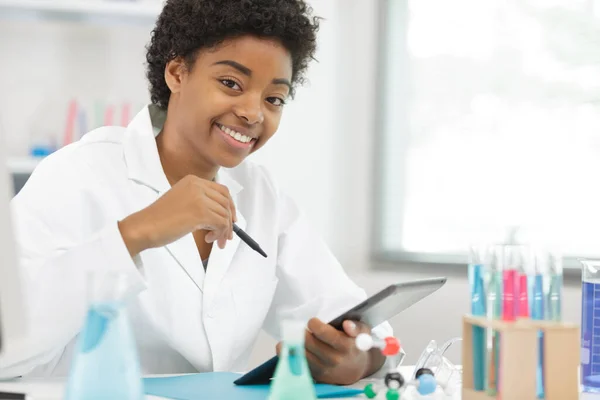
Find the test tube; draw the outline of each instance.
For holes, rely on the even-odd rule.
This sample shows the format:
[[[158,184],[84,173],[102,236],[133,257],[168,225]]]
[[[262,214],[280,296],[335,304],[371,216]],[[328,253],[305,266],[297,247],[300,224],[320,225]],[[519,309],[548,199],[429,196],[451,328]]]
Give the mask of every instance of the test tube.
[[[516,306],[517,306],[516,316],[521,319],[531,318],[532,291],[535,273],[535,254],[529,246],[520,246],[520,249],[516,250],[519,254],[519,259],[517,277],[517,289],[518,297]]]
[[[549,282],[546,293],[546,302],[547,306],[546,308],[545,319],[551,321],[560,322],[562,319],[562,302],[563,280],[563,273],[562,256],[557,251],[547,252],[548,272],[547,274]]]
[[[528,308],[527,281],[524,263],[524,246],[507,244],[502,246],[503,260],[503,268],[502,275],[503,279],[502,298],[502,319],[506,321],[514,321],[518,315],[528,316]],[[523,290],[520,289],[523,285]]]
[[[490,253],[490,258],[489,267],[485,274],[486,312],[487,318],[491,320],[497,320],[501,318],[502,314],[502,287],[503,261],[504,257],[502,245],[492,246]],[[485,389],[488,394],[493,395],[497,394],[498,365],[499,357],[500,333],[492,329],[488,329],[486,333],[486,366]]]
[[[471,309],[472,316],[486,317],[486,294],[484,281],[486,270],[486,246],[475,245],[470,247],[468,271],[470,287]],[[485,338],[486,336],[484,328],[479,326],[473,326],[473,375],[474,389],[482,392],[485,388],[485,359],[486,355]]]
[[[532,320],[541,320],[545,319],[545,306],[546,300],[544,287],[549,287],[549,264],[548,253],[542,249],[538,249],[535,256],[535,269],[534,280],[532,289],[531,316]],[[543,331],[538,331],[538,361],[536,371],[536,391],[538,399],[544,398],[544,373],[543,369],[544,359],[544,342]]]
[[[537,249],[534,260],[534,271],[533,282],[531,292],[530,312],[532,320],[541,320],[545,319],[545,287],[548,286],[548,265],[546,253],[542,250]]]

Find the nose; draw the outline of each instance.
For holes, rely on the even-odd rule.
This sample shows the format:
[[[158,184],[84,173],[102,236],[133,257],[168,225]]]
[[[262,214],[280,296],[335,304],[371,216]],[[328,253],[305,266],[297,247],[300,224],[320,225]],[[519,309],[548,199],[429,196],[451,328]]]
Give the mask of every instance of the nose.
[[[240,118],[244,120],[248,125],[253,125],[262,123],[264,120],[264,114],[262,106],[262,99],[258,96],[246,96],[246,98],[239,102],[234,109],[234,113]]]

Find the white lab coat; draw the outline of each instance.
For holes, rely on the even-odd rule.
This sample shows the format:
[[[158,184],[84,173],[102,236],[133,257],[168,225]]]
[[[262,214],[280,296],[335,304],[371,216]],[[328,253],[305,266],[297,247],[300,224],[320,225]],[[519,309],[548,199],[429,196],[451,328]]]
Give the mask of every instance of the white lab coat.
[[[223,250],[213,246],[206,273],[191,233],[166,247],[146,250],[134,259],[129,256],[117,226],[117,221],[151,204],[170,188],[159,159],[155,138],[164,117],[154,106],[142,109],[128,127],[103,127],[88,133],[79,142],[69,145],[43,160],[11,204],[29,308],[30,334],[15,351],[9,348],[0,361],[0,377],[23,375],[65,376],[68,372],[78,334],[82,327],[86,310],[85,272],[115,269],[126,272],[130,278],[129,292],[133,295],[128,311],[137,344],[142,369],[145,374],[178,373],[202,371],[244,371],[260,329],[280,340],[279,322],[286,317],[308,319],[315,316],[327,321],[364,299],[366,293],[352,282],[294,202],[280,190],[266,169],[247,161],[235,168],[219,170],[217,181],[228,187],[237,208],[238,225],[259,243],[269,257],[264,259],[235,236]],[[390,326],[386,323],[377,328],[378,336],[391,334]]]

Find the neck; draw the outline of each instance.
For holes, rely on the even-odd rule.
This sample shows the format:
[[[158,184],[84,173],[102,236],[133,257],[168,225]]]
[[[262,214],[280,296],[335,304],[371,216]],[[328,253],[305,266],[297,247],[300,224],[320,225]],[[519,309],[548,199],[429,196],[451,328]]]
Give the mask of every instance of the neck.
[[[208,162],[194,151],[195,147],[181,139],[182,135],[176,135],[167,117],[163,129],[156,138],[158,151],[161,163],[166,176],[172,186],[187,175],[194,175],[200,178],[208,180],[212,180],[216,177],[219,167]]]

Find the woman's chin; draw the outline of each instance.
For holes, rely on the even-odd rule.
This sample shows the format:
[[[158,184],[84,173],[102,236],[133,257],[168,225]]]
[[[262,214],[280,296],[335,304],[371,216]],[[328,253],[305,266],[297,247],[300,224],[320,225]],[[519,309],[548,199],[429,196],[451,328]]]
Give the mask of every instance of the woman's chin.
[[[233,156],[229,155],[231,156],[225,156],[219,157],[219,161],[218,163],[221,167],[226,168],[232,168],[236,167],[242,163],[244,161],[245,157]]]

